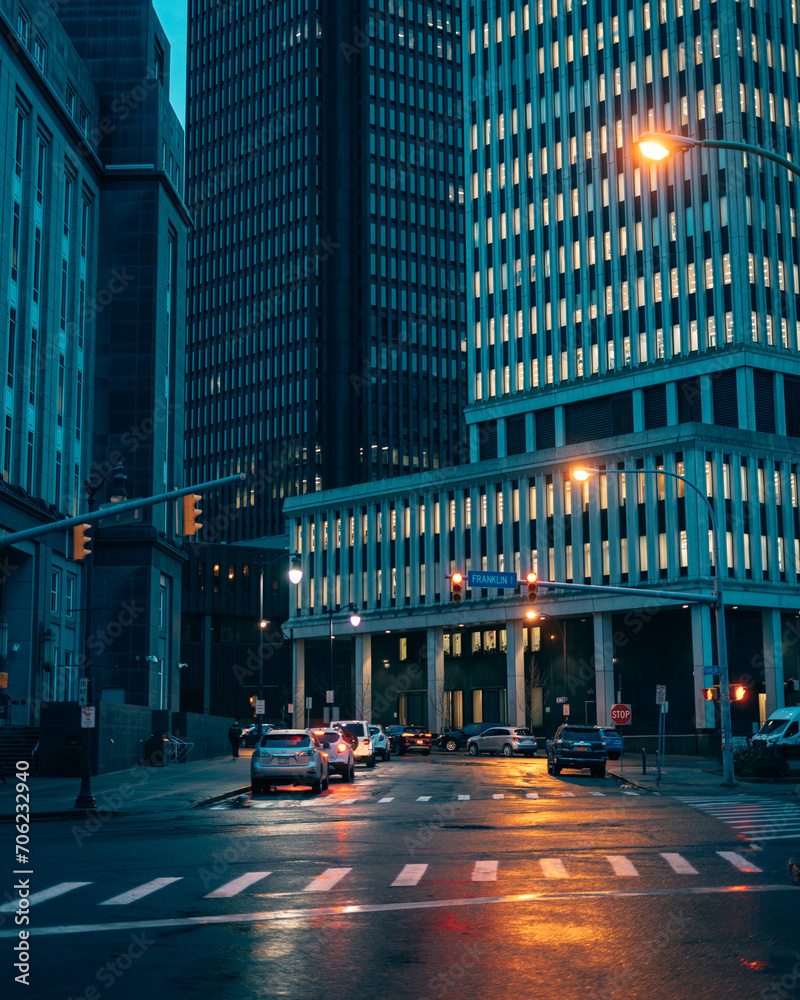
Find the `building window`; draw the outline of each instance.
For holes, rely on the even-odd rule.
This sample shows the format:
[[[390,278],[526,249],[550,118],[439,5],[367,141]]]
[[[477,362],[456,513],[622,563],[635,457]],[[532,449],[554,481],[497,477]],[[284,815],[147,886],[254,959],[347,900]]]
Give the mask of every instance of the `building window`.
[[[60,570],[52,570],[51,575],[50,606],[50,614],[59,615],[60,586],[60,581],[61,575]]]
[[[74,605],[75,577],[69,574],[66,576],[65,587],[65,617],[72,618],[74,611]]]
[[[17,107],[16,116],[15,141],[15,171],[17,175],[21,177],[24,157],[25,131],[25,117],[21,110]]]
[[[37,201],[42,204],[43,198],[46,171],[46,160],[47,146],[40,138],[38,145],[37,174]]]
[[[11,281],[17,281],[18,277],[20,234],[20,205],[15,201],[13,209],[12,236],[11,257]]]
[[[9,388],[13,388],[15,369],[16,337],[16,310],[12,307],[9,312],[8,341],[7,384]]]
[[[29,43],[30,31],[30,19],[26,12],[20,7],[17,17],[17,32],[23,43],[27,47]]]
[[[44,72],[46,67],[46,57],[47,49],[43,40],[38,36],[34,39],[33,50],[33,54],[34,60],[41,71]]]
[[[6,482],[10,481],[12,450],[12,419],[10,415],[6,415],[5,424],[4,444],[3,465],[3,477]]]

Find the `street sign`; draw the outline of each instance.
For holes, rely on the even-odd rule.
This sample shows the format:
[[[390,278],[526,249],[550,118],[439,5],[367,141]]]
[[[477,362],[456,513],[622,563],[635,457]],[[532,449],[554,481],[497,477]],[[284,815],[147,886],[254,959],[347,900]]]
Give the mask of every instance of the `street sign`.
[[[480,588],[518,589],[519,585],[517,574],[510,572],[467,571],[467,588]]]
[[[570,708],[569,704],[564,703],[566,704],[563,704],[563,716],[568,717],[570,713]]]
[[[95,728],[95,706],[81,706],[80,710],[81,712],[81,728]]]
[[[666,685],[660,685],[660,684],[656,686],[656,698],[655,703],[659,705],[663,704],[666,700]]]
[[[293,714],[293,703],[288,703],[287,708],[287,714]]]
[[[255,703],[255,710],[257,715],[263,715],[265,711],[265,700],[261,700],[257,699]]]
[[[313,701],[312,697],[306,697],[305,700],[305,708],[307,709],[311,709],[313,704]]]
[[[631,706],[628,704],[614,704],[611,709],[610,714],[611,721],[618,725],[626,725],[630,723],[632,716]]]
[[[0,672],[0,688],[8,688],[8,676],[7,672]]]
[[[80,678],[79,683],[78,699],[80,707],[88,704],[88,678]]]
[[[334,698],[334,694],[333,690],[326,690],[326,704],[333,704]]]
[[[564,696],[558,696],[560,697],[556,697],[556,703],[559,704],[563,704],[567,702],[567,698]]]

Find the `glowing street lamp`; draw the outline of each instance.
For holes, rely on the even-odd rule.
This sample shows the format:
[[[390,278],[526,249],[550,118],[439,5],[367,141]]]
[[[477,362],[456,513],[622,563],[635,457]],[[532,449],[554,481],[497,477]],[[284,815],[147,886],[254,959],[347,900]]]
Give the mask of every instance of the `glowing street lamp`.
[[[644,132],[636,142],[643,157],[655,162],[663,161],[676,152],[683,152],[698,147],[706,148],[727,149],[738,151],[772,160],[799,177],[800,175],[800,166],[787,158],[762,147],[747,143],[726,140],[710,139],[698,139],[686,136],[655,132]]]

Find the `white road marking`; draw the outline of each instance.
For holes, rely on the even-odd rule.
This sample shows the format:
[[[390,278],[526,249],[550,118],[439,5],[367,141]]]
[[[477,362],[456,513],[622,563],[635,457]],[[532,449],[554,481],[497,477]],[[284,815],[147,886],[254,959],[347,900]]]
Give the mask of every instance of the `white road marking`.
[[[345,799],[340,802],[339,804],[352,804],[358,801],[356,798],[348,798],[350,799]]]
[[[90,882],[64,882],[32,894],[28,898],[28,904],[33,905],[56,897],[78,888],[93,884]],[[0,905],[0,913],[16,911],[19,907],[19,899],[15,899]]]
[[[431,797],[432,796],[419,796],[416,801],[421,802],[426,802],[430,801]]]
[[[561,859],[540,859],[540,864],[544,877],[549,878],[565,878],[569,877]]]
[[[472,881],[497,881],[497,875],[498,861],[477,861],[474,866],[472,876]]]
[[[272,872],[249,872],[221,886],[215,890],[207,894],[204,898],[229,898],[243,891],[254,883],[270,875]]]
[[[172,883],[179,881],[183,877],[167,877],[152,880],[124,893],[120,894],[102,902],[98,905],[127,905],[140,899]]]
[[[668,863],[675,872],[679,874],[698,874],[697,870],[692,866],[678,853],[661,853],[661,855]]]
[[[563,797],[575,797],[574,793],[567,791],[565,791],[560,793]]]
[[[391,886],[414,886],[418,884],[428,867],[428,864],[406,864],[393,882]]]
[[[379,803],[388,803],[394,801],[394,797],[386,797],[379,799]]]
[[[589,792],[590,796],[601,797],[605,795],[605,793],[598,791],[594,790],[590,790]]]
[[[505,796],[503,795],[505,794],[493,794],[492,797],[495,800],[503,800]]]
[[[353,869],[350,868],[328,868],[321,875],[314,879],[304,888],[303,892],[328,891],[331,889]]]
[[[622,793],[623,794],[631,796],[638,796],[640,793],[636,791],[628,790],[623,790]]]
[[[749,862],[739,854],[735,852],[721,851],[715,852],[723,859],[728,861],[738,869],[743,872],[750,873],[759,873],[763,870]]]
[[[798,893],[800,889],[796,885],[774,884],[770,885],[665,888],[634,890],[608,890],[561,892],[540,892],[488,897],[451,898],[377,904],[344,904],[336,906],[300,908],[289,910],[266,911],[238,914],[212,914],[200,916],[143,920],[115,921],[105,923],[45,926],[34,926],[29,929],[30,936],[61,936],[65,934],[129,931],[152,929],[200,928],[212,925],[308,920],[328,916],[349,916],[374,913],[410,911],[424,909],[481,906],[503,903],[541,903],[545,907],[550,906],[553,900],[577,900],[590,898],[613,899],[704,895],[781,892]],[[0,929],[0,939],[13,937],[18,938],[19,928]]]
[[[639,873],[633,864],[624,856],[607,856],[607,859],[611,865],[616,876],[638,876]]]
[[[526,798],[533,799],[538,799],[539,797],[539,793],[537,792],[530,792],[526,793]]]
[[[460,801],[466,801],[470,800],[470,795],[466,794],[459,794],[457,797],[459,802]]]

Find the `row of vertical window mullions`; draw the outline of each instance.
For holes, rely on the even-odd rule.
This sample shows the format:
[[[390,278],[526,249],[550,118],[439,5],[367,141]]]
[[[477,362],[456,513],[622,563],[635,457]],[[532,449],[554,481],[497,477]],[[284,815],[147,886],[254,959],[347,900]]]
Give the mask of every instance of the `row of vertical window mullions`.
[[[544,517],[547,554],[543,561],[550,573],[557,564],[563,565],[567,583],[576,575],[588,582],[644,582],[658,578],[706,575],[714,570],[712,531],[705,521],[705,509],[700,510],[695,523],[686,525],[684,485],[669,476],[655,477],[632,469],[624,477],[602,478],[597,494],[592,494],[584,484],[577,507],[571,483],[560,476],[538,476],[536,484],[528,482],[530,511],[529,528],[531,541],[538,541],[537,524]],[[718,510],[718,523],[727,525],[725,539],[719,539],[722,559],[730,575],[741,579],[753,577],[753,562],[760,566],[763,579],[787,579],[790,550],[797,570],[800,518],[787,516],[783,499],[788,489],[795,511],[798,505],[797,466],[751,456],[708,453],[705,458],[706,493]],[[418,562],[408,556],[412,512],[406,504],[399,510],[401,527],[397,530],[398,508],[388,508],[389,522],[381,543],[382,511],[378,511],[375,540],[377,571],[390,588],[378,598],[408,605],[414,564],[418,565],[425,602],[430,603],[436,596],[425,593],[425,548],[420,545]],[[500,531],[494,546],[499,567],[487,566],[488,544],[480,545],[483,530],[501,529],[504,521],[504,492],[498,488],[493,494],[479,492],[479,523],[472,527],[471,497],[461,496],[466,546],[472,552],[463,567],[493,570],[511,565],[522,572],[520,548],[513,549],[511,564],[505,561]],[[366,578],[365,555],[369,538],[365,513],[349,516],[348,575]],[[584,540],[582,558],[573,546],[572,531],[584,532],[574,521],[589,512],[591,536],[592,512],[608,511],[608,522],[600,528],[601,538]],[[437,499],[436,535],[448,532],[451,554],[454,549],[455,498],[444,509]],[[323,555],[332,541],[336,554],[343,540],[341,519],[337,519],[336,535],[330,540],[323,520]],[[708,556],[691,567],[690,553],[703,552],[689,536],[701,537],[708,534]],[[512,488],[511,508],[515,527],[520,521],[520,487]],[[354,556],[355,523],[362,522],[361,566]],[[685,474],[684,464],[678,453],[669,456],[669,471]],[[757,552],[753,531],[736,532],[735,525],[757,525],[760,544]],[[639,525],[637,546],[629,547],[628,525]],[[418,535],[425,537],[424,504],[418,514]],[[741,478],[732,491],[730,469],[738,466]],[[537,483],[544,487],[543,506],[537,513]],[[532,544],[530,564],[537,567],[539,550]],[[612,568],[610,538],[618,541]],[[666,467],[662,464],[648,466],[653,472]],[[778,553],[774,561],[767,558],[770,551]],[[450,558],[450,570],[457,564]]]

